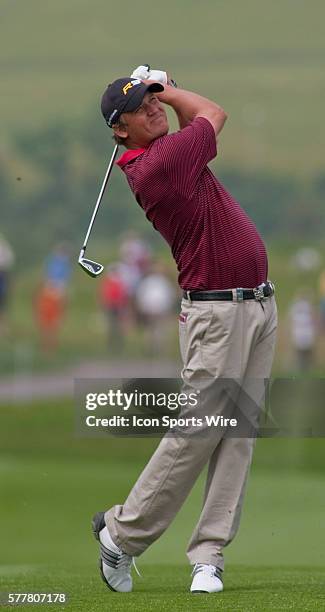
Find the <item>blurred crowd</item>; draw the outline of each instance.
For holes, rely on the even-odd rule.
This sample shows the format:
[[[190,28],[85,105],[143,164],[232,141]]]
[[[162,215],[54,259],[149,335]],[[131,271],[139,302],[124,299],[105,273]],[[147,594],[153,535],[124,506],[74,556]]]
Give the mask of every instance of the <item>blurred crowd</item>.
[[[169,278],[163,263],[154,258],[148,245],[134,233],[129,233],[121,243],[119,260],[107,266],[105,273],[100,286],[100,304],[107,320],[107,336],[108,346],[114,348],[125,345],[128,336],[137,328],[142,328],[144,337],[144,349],[147,354],[163,354],[167,351],[173,312],[176,306],[177,291],[174,283]]]
[[[174,283],[169,279],[163,264],[154,258],[147,243],[134,233],[129,232],[121,241],[119,249],[119,259],[108,265],[98,284],[98,304],[104,318],[106,330],[106,342],[108,350],[118,354],[127,348],[129,338],[137,331],[142,331],[143,343],[142,352],[147,355],[168,353],[168,343],[172,322],[172,316],[176,301],[176,288]],[[57,347],[61,328],[68,305],[68,292],[71,274],[71,260],[68,245],[60,244],[50,254],[45,263],[43,277],[36,294],[34,308],[41,346],[44,352],[53,352]]]
[[[170,346],[176,333],[175,318],[180,302],[180,291],[163,262],[157,258],[145,240],[132,231],[121,238],[117,259],[108,265],[96,285],[98,309],[102,317],[105,342],[109,354],[128,354],[132,337],[140,355],[148,356],[168,356]],[[305,280],[309,273],[317,270],[318,285],[311,289],[299,283],[296,293],[292,297],[286,314],[282,312],[281,341],[287,348],[288,361],[284,366],[299,372],[307,372],[313,370],[319,361],[320,350],[325,353],[325,274],[318,252],[313,249],[304,248],[298,250],[290,262],[293,273],[299,273],[298,277]],[[73,261],[69,245],[61,243],[57,245],[49,254],[44,264],[41,278],[34,294],[32,307],[40,350],[45,354],[55,353],[59,346],[63,347],[62,327],[71,309],[69,294],[71,286]],[[15,258],[13,250],[6,238],[0,234],[0,336],[7,334]]]

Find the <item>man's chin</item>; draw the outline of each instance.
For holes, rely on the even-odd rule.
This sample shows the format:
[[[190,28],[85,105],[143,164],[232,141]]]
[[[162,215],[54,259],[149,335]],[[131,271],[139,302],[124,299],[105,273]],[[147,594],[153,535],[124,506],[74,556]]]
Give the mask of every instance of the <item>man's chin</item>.
[[[151,139],[150,137],[150,142],[147,143],[147,146],[153,142],[155,140],[168,134],[169,130],[169,125],[167,124],[159,126],[157,126],[157,127],[152,135]]]
[[[162,131],[161,136],[167,135],[169,131],[169,126],[166,126]]]
[[[166,124],[159,126],[159,128],[157,130],[157,136],[154,137],[156,138],[161,137],[167,134],[168,134],[169,128],[169,126],[166,122]]]

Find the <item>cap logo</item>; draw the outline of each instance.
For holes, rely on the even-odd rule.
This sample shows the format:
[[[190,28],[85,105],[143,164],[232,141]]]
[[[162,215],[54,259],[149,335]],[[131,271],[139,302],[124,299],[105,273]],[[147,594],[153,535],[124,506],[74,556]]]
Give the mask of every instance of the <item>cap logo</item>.
[[[136,79],[129,82],[124,86],[122,90],[125,96],[126,95],[127,95],[128,90],[132,88],[132,87],[141,83],[141,80],[137,79]]]
[[[113,120],[117,113],[118,113],[118,109],[114,109],[114,110],[109,117],[107,121],[107,123],[109,126],[110,127],[112,126]]]

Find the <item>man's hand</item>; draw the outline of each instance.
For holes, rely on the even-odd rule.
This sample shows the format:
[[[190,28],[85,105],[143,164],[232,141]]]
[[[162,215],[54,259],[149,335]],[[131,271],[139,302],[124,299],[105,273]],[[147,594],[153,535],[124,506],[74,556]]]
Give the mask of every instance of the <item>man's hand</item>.
[[[136,68],[129,77],[142,80],[150,79],[150,66],[147,64],[143,65],[141,65]]]
[[[150,68],[149,64],[145,64],[137,67],[131,74],[131,78],[137,78],[141,80],[149,80],[155,82],[159,82],[163,84],[163,85],[167,84],[176,87],[176,83],[170,76],[167,72],[160,70],[154,70]]]

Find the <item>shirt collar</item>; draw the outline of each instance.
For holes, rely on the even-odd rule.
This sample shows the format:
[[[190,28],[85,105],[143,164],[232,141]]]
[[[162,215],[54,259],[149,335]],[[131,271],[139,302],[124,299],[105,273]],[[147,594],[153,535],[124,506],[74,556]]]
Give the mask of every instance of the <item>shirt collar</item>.
[[[132,150],[132,149],[125,151],[122,155],[116,162],[116,164],[122,168],[128,163],[143,153],[147,149],[143,148],[139,148]]]

